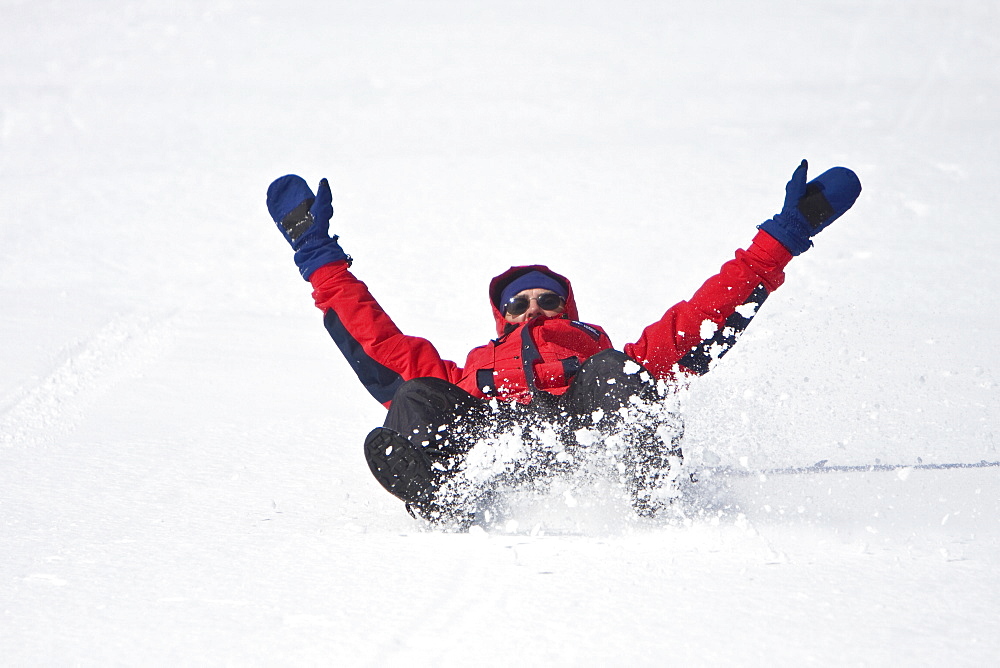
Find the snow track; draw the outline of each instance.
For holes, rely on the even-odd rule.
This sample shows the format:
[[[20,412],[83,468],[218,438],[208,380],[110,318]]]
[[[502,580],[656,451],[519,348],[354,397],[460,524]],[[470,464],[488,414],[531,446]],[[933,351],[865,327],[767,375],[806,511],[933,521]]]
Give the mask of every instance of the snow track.
[[[46,443],[67,435],[85,416],[88,407],[112,389],[123,379],[140,375],[143,369],[162,355],[173,339],[177,316],[170,314],[153,315],[132,313],[119,315],[108,322],[90,337],[66,348],[59,356],[55,368],[35,384],[14,391],[0,403],[0,444],[25,446]]]
[[[710,476],[741,477],[765,477],[773,475],[798,475],[805,474],[828,473],[869,472],[896,472],[904,476],[906,471],[919,470],[934,470],[967,469],[1000,467],[1000,462],[983,460],[975,463],[962,463],[958,462],[935,464],[884,464],[880,463],[855,465],[834,465],[828,466],[823,462],[803,467],[786,467],[755,470],[730,467],[704,467],[694,474],[697,478],[699,474]]]

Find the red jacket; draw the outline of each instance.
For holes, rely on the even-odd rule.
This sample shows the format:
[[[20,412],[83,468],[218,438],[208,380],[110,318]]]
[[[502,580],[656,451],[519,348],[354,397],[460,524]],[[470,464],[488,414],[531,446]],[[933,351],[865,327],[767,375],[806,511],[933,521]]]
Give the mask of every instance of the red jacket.
[[[543,266],[513,267],[490,282],[490,299],[499,337],[470,351],[463,367],[442,358],[427,339],[403,335],[370,294],[365,284],[351,274],[347,262],[341,261],[319,268],[310,278],[316,305],[323,311],[326,328],[370,393],[387,408],[398,386],[408,379],[431,376],[444,379],[481,398],[493,396],[506,400],[529,401],[535,391],[563,394],[581,363],[594,354],[614,346],[603,329],[580,321],[570,281]],[[622,351],[659,378],[671,379],[680,374],[704,374],[713,361],[726,353],[751,320],[762,301],[784,281],[783,269],[792,256],[781,244],[761,230],[747,250],[737,250],[735,258],[724,264],[719,273],[706,281],[693,297],[670,308],[658,321],[646,327],[636,342],[625,345]],[[498,307],[500,291],[519,274],[533,270],[542,270],[565,284],[568,293],[565,312],[554,318],[542,316],[516,326],[506,322]]]

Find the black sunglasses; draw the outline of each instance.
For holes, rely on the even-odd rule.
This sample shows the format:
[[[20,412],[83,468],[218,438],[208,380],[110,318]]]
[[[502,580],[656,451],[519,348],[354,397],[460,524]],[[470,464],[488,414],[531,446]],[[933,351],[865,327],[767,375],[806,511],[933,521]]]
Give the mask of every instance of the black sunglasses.
[[[553,292],[547,292],[540,295],[536,298],[531,298],[521,295],[516,296],[510,299],[503,308],[506,315],[517,316],[524,314],[530,306],[531,299],[534,299],[542,310],[547,311],[556,311],[563,305],[564,301],[563,297]]]

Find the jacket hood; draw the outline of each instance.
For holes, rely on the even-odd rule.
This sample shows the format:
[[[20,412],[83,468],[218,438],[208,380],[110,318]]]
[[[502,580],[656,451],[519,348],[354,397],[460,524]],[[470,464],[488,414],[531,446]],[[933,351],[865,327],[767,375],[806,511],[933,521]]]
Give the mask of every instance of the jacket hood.
[[[491,280],[489,288],[489,295],[498,335],[502,336],[509,324],[504,317],[500,305],[500,296],[506,286],[520,276],[533,271],[538,271],[551,277],[563,285],[566,290],[565,316],[570,320],[578,320],[579,318],[572,286],[568,279],[543,265],[527,265],[512,267]]]

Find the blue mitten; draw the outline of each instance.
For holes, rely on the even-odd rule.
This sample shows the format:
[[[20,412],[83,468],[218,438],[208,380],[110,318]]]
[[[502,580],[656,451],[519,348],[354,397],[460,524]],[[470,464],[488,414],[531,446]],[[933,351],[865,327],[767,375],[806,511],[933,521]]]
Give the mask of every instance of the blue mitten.
[[[811,182],[806,183],[808,164],[803,160],[786,186],[786,195],[781,212],[773,218],[758,226],[782,244],[792,255],[798,255],[812,247],[810,239],[828,226],[854,205],[862,189],[859,179],[852,170],[842,167],[835,167],[825,172]]]
[[[286,175],[274,181],[269,187],[267,193],[267,206],[271,216],[286,239],[295,251],[294,260],[304,279],[308,281],[314,271],[320,267],[341,260],[351,261],[350,257],[343,251],[338,242],[338,236],[329,236],[329,225],[333,212],[331,191],[327,180],[322,178],[315,196],[305,181],[297,175]]]

